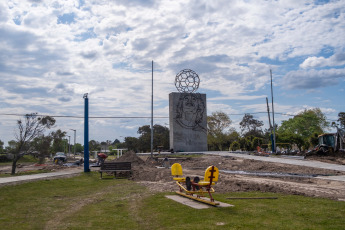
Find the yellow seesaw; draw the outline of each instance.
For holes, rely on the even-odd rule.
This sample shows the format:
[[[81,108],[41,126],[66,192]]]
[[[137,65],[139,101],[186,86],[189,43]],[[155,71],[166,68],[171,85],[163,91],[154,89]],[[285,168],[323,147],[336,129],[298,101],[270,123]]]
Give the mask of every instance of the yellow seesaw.
[[[190,177],[184,177],[182,167],[180,163],[174,163],[171,168],[171,172],[173,179],[179,187],[179,189],[176,193],[180,195],[197,201],[215,206],[219,205],[219,203],[214,201],[211,193],[213,193],[216,191],[212,187],[218,180],[219,175],[219,171],[217,167],[213,166],[209,166],[205,171],[204,180],[200,181],[199,177],[195,177],[192,182]],[[203,197],[207,197],[208,194],[210,201],[200,198]]]

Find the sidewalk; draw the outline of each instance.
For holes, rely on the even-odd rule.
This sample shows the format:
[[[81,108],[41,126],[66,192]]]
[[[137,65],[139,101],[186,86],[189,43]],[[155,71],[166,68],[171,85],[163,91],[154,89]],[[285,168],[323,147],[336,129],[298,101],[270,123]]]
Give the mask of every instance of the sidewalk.
[[[45,173],[35,174],[30,175],[16,176],[6,177],[0,178],[0,187],[4,185],[15,184],[40,180],[48,178],[54,178],[63,177],[67,175],[72,175],[81,173],[84,170],[81,168],[75,168],[73,169],[69,169],[69,170],[53,172],[49,173]]]
[[[224,156],[240,157],[241,158],[257,160],[262,161],[278,163],[295,165],[309,167],[310,167],[333,170],[345,172],[345,165],[334,164],[316,161],[307,160],[303,159],[295,159],[285,158],[273,156],[268,157],[251,155],[238,153],[233,153],[225,151],[220,151],[218,152],[204,152],[204,154],[208,154]]]
[[[278,163],[295,165],[300,166],[311,167],[325,169],[340,171],[345,172],[345,165],[334,164],[316,161],[314,161],[303,159],[299,157],[289,156],[291,157],[285,156],[280,156],[282,157],[274,156],[270,156],[268,157],[264,156],[260,156],[250,155],[246,153],[235,153],[227,151],[207,151],[205,152],[181,152],[181,154],[189,155],[200,154],[207,154],[212,155],[227,156],[236,157],[261,161]],[[137,155],[148,155],[151,153],[141,153]],[[164,152],[164,154],[171,155],[173,156],[173,154],[166,152]]]

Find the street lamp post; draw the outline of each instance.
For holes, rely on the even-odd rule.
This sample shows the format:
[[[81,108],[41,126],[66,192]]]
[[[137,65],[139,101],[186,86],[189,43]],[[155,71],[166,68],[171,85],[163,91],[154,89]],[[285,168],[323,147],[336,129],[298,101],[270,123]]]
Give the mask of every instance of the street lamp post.
[[[74,129],[69,129],[73,131],[74,131],[74,152],[73,150],[74,154],[74,158],[75,158],[76,150],[76,130]]]
[[[69,139],[68,142],[68,156],[70,156],[70,136],[67,135]]]

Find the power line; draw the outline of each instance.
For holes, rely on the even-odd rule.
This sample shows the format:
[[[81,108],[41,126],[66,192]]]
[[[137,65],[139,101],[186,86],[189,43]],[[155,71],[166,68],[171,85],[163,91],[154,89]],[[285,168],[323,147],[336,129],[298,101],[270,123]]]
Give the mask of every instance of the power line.
[[[151,119],[151,116],[91,116],[88,118],[93,119]],[[39,114],[33,115],[42,117],[47,116],[58,118],[71,118],[82,119],[85,117],[83,116],[63,115],[55,115]],[[231,113],[226,115],[233,116],[239,116],[247,114],[265,114],[268,112],[252,112],[248,113]],[[4,114],[0,114],[0,116],[18,116],[23,117],[29,114],[20,114],[10,113],[6,113]],[[297,116],[297,115],[285,113],[277,112],[274,113],[277,114],[285,116],[293,116],[291,117]],[[157,119],[167,119],[170,117],[162,116],[158,116],[153,118]],[[333,120],[327,119],[326,120],[332,121],[336,121],[338,120]]]
[[[107,116],[109,117],[101,116],[91,116],[88,118],[101,119],[135,119],[139,118],[142,119],[151,118],[151,115],[150,117],[140,116]],[[47,116],[59,118],[84,118],[84,116],[80,116],[64,115],[51,115],[37,114],[33,116],[38,116],[42,117]],[[0,116],[25,116],[28,114],[0,114]],[[153,117],[158,119],[161,118],[170,118],[168,117]]]

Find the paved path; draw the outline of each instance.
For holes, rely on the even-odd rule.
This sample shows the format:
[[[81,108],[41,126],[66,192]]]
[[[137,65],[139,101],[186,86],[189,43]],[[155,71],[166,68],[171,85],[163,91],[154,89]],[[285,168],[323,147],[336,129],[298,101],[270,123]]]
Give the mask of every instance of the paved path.
[[[333,164],[323,162],[307,160],[303,159],[295,159],[287,157],[280,157],[272,156],[268,157],[262,156],[256,156],[247,154],[235,153],[228,152],[222,151],[224,152],[204,152],[204,153],[216,155],[227,156],[238,157],[248,159],[258,160],[262,161],[278,163],[296,165],[301,166],[318,168],[327,169],[345,172],[345,165]]]
[[[21,183],[31,181],[40,180],[48,178],[62,177],[68,175],[78,174],[82,172],[83,171],[81,168],[77,168],[75,169],[67,170],[48,173],[44,173],[28,175],[18,176],[4,177],[0,178],[0,186],[4,185]]]
[[[236,153],[225,151],[208,151],[204,152],[181,152],[181,154],[191,155],[196,154],[207,154],[225,156],[229,156],[256,160],[270,162],[295,165],[301,166],[318,168],[334,170],[341,171],[345,172],[345,165],[334,164],[316,161],[306,160],[301,157],[297,156],[285,156],[280,157],[276,156],[264,157],[266,156],[260,156],[250,155],[246,153]],[[148,155],[151,153],[141,153],[137,155]],[[166,154],[170,155],[172,153],[165,152],[161,154]]]

